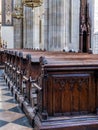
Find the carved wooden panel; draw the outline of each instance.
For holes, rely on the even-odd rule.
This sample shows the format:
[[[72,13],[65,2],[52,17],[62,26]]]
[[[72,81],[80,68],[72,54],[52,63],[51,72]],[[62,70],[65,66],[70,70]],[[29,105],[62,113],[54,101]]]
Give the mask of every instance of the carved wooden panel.
[[[48,94],[48,98],[47,103],[48,107],[48,113],[49,115],[58,116],[80,114],[85,114],[90,113],[95,111],[95,87],[93,79],[92,73],[67,73],[65,74],[53,75],[49,77],[48,84],[47,92]],[[91,98],[93,98],[93,102],[92,100]]]

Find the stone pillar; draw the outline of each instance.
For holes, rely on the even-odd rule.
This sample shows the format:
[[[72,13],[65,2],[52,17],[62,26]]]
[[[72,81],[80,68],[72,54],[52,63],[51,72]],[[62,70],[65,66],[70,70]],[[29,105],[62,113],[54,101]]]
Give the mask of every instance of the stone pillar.
[[[72,0],[71,6],[72,10],[71,21],[72,21],[72,25],[70,26],[72,26],[72,30],[71,34],[72,36],[71,45],[70,45],[72,48],[73,49],[77,52],[79,49],[79,27],[80,19],[79,21],[80,11],[80,0]]]
[[[37,49],[44,48],[43,46],[43,42],[42,44],[44,36],[43,35],[43,29],[42,25],[45,23],[43,23],[42,12],[42,7],[43,6],[39,7],[33,9],[29,7],[23,7],[25,8],[24,21],[24,46],[27,48],[33,48]]]
[[[65,41],[64,37],[65,39],[65,9],[64,5],[65,1],[63,0],[46,0],[45,3],[46,1],[45,6],[44,21],[44,36],[45,40],[44,38],[45,48],[48,50],[62,50],[64,47]]]
[[[14,23],[13,21],[14,27],[14,48],[23,48],[23,19],[13,19]],[[15,0],[14,3],[14,8],[16,4],[17,5],[22,7],[22,5],[21,0],[17,0],[19,1]]]
[[[45,47],[47,50],[60,51],[64,49],[67,51],[70,49],[73,49],[77,51],[79,47],[79,10],[80,4],[79,0],[46,0],[45,8],[45,12],[44,21],[45,19],[44,26],[44,38]],[[76,7],[77,4],[77,9]]]
[[[45,0],[43,0],[43,4],[40,8],[40,12],[39,21],[40,21],[39,28],[39,48],[44,49],[45,49],[44,42],[44,37],[45,39],[44,34],[44,28],[45,24],[44,26],[45,22],[44,19],[45,15],[44,17],[45,11],[45,7],[44,9],[45,5]]]
[[[31,15],[31,11],[32,12],[30,8],[25,7],[24,16],[25,14],[24,23],[24,46],[28,48],[40,48],[44,49],[51,51],[61,51],[64,49],[67,51],[71,50],[69,49],[74,49],[76,52],[79,48],[79,7],[80,3],[79,0],[43,0],[44,4],[41,7],[35,8],[33,13]],[[77,4],[77,9],[76,7]]]
[[[23,38],[22,40],[23,36],[22,38],[23,33],[22,35],[22,28],[23,30],[22,25],[22,20],[20,19],[21,20],[15,19],[14,20],[14,48],[22,48],[23,47],[22,43],[23,45],[23,40],[22,42]]]
[[[49,17],[49,0],[44,0],[44,47],[47,51],[48,47],[49,40],[48,37],[49,31],[48,33],[49,29],[48,26],[49,28],[49,19],[48,21]]]
[[[39,9],[40,11],[40,7],[36,7],[38,8],[34,8],[33,17],[33,48],[38,49],[39,49],[39,36],[40,38],[39,33],[39,26],[40,14]]]
[[[72,48],[70,46],[71,40],[71,30],[72,32],[71,27],[72,27],[71,24],[72,20],[71,22],[71,13],[73,13],[69,11],[71,11],[71,0],[67,0],[69,1],[65,1],[65,4],[63,8],[65,8],[65,12],[64,10],[65,13],[63,14],[65,18],[65,22],[64,25],[65,23],[64,29],[65,27],[65,51],[70,51],[68,50]]]
[[[32,8],[26,7],[24,7],[24,47],[27,48],[33,48],[33,17]]]
[[[89,6],[89,11],[91,22],[91,47],[94,54],[98,54],[98,23],[97,25],[98,21],[98,0],[95,0],[91,1],[93,0],[88,0]]]

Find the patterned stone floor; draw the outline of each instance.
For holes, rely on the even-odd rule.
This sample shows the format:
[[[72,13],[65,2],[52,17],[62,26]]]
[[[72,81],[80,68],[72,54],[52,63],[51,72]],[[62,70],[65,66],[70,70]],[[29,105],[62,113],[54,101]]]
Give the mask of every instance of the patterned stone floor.
[[[21,110],[18,104],[15,99],[14,99],[12,95],[8,89],[8,88],[3,78],[2,73],[4,71],[0,70],[0,130],[33,130],[33,129],[29,123],[27,118],[23,112]]]

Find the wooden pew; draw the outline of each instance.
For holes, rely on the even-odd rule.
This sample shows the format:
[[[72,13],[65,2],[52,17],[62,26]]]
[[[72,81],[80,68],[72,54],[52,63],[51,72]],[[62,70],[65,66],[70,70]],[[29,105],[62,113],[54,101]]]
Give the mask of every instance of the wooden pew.
[[[20,72],[19,70],[21,70],[21,62],[20,64],[21,58],[21,51],[23,51],[23,49],[8,49],[10,50],[5,50],[6,57],[5,64],[5,73],[6,81],[10,89],[11,86],[12,92],[13,94],[13,86],[16,87],[18,87],[18,79]]]
[[[3,69],[4,69],[4,67],[6,56],[4,52],[4,51],[5,50],[0,48],[0,68]]]
[[[5,50],[6,59],[5,60],[5,79],[9,87],[9,90],[10,88],[12,92],[13,89],[14,84],[15,86],[16,81],[15,80],[16,66],[17,65],[15,65],[17,60],[16,57],[16,53],[17,51],[13,49],[14,50],[10,49],[12,50]]]
[[[18,99],[17,99],[19,102],[21,107],[22,106],[22,102],[25,100],[28,100],[27,103],[29,100],[29,94],[26,94],[30,92],[28,91],[30,90],[25,88],[30,88],[26,86],[30,86],[30,77],[31,77],[30,73],[33,72],[30,68],[31,67],[30,64],[31,66],[30,54],[27,54],[31,52],[26,51],[22,51],[21,54],[22,52],[22,56],[20,62],[21,62],[21,66],[20,71],[21,69],[19,84],[20,82],[19,90],[20,88],[19,92],[20,90],[20,94],[18,93],[20,95],[17,95]],[[35,52],[35,51],[30,53],[32,53],[33,56]],[[38,51],[36,52],[37,53],[38,53]],[[43,52],[39,52],[40,53],[41,53]],[[18,64],[20,67],[19,63]],[[27,90],[28,92],[26,92]]]
[[[25,96],[23,92],[23,77],[25,74],[27,67],[28,63],[25,56],[23,58],[23,52],[19,52],[19,54],[18,59],[19,59],[18,63],[17,67],[18,65],[17,76],[17,87],[18,87],[16,95],[17,99],[19,101],[21,108],[22,106],[22,104],[21,104],[24,100]]]
[[[32,52],[31,56],[27,55],[26,59],[28,63],[27,68],[26,75],[23,75],[22,80],[26,81],[26,87],[25,92],[27,99],[25,98],[23,102],[23,109],[26,113],[30,121],[34,128],[34,130],[75,130],[80,130],[82,126],[86,130],[88,127],[88,130],[95,128],[98,129],[97,117],[98,109],[98,102],[97,104],[98,96],[98,55],[86,54],[71,53],[53,52],[38,52],[40,53]],[[24,51],[22,55],[26,54]],[[24,95],[24,90],[23,93]]]
[[[11,64],[11,59],[12,55],[10,51],[11,50],[6,50],[5,52],[6,56],[5,65],[5,76],[4,76],[7,84],[10,89],[10,85],[11,75],[10,70],[11,72],[11,66],[10,68]]]
[[[18,58],[17,60],[17,64],[18,62],[17,67],[19,68],[17,72],[18,73],[16,77],[17,77],[18,81],[17,82],[18,90],[16,86],[15,92],[15,96],[18,101],[19,101],[21,107],[23,105],[21,104],[23,101],[24,100],[29,100],[26,102],[30,102],[30,90],[29,88],[31,87],[29,87],[31,83],[30,82],[30,78],[34,78],[36,76],[37,79],[38,75],[39,74],[35,75],[34,73],[38,73],[40,71],[38,70],[33,67],[32,68],[31,70],[30,67],[31,69],[31,64],[34,63],[34,65],[32,66],[39,66],[37,67],[38,69],[40,65],[39,61],[39,57],[44,54],[45,56],[45,51],[34,51],[36,50],[29,52],[27,51],[29,50],[21,50],[20,52],[16,52],[18,53],[17,58]],[[31,55],[33,56],[33,60],[31,63],[31,59],[29,54],[27,53],[31,53]],[[19,53],[21,54],[19,57]],[[31,75],[32,72],[32,77]],[[37,63],[36,61],[37,59]]]
[[[82,115],[87,115],[89,120],[89,115],[87,114],[96,114],[98,109],[97,110],[98,105],[94,105],[97,104],[98,97],[96,94],[97,84],[98,66],[98,55],[78,55],[80,56],[74,55],[67,55],[67,58],[65,55],[65,58],[61,58],[57,61],[58,58],[54,59],[48,58],[43,58],[43,56],[40,60],[41,66],[41,74],[39,77],[39,81],[36,83],[32,83],[33,89],[32,87],[34,93],[34,89],[35,87],[35,90],[34,97],[37,103],[37,105],[35,104],[33,111],[27,115],[29,118],[33,119],[33,117],[37,118],[39,119],[41,118],[42,119],[40,123],[37,122],[36,119],[33,120],[38,128],[35,127],[35,129],[52,129],[52,127],[59,129],[68,129],[64,125],[69,120],[66,120],[66,116],[69,117],[69,118],[71,122],[71,116],[75,116],[77,119],[77,115],[81,115],[81,118],[83,118]],[[52,126],[48,125],[53,121]],[[58,121],[60,124],[60,121],[62,125],[58,125]],[[47,125],[43,125],[43,124],[47,122]],[[38,89],[37,93],[36,94],[36,89]],[[41,126],[38,125],[42,122]],[[58,127],[55,125],[57,123]],[[97,96],[97,100],[96,101],[96,96]],[[34,102],[34,99],[31,100]],[[36,106],[38,107],[36,109],[35,105]],[[35,113],[37,113],[35,117]],[[95,117],[91,119],[93,120]],[[89,106],[88,104],[89,101]]]
[[[42,70],[40,82],[37,84],[41,89],[42,87],[42,91],[37,94],[38,99],[37,103],[38,109],[38,114],[36,114],[35,121],[36,126],[38,126],[34,128],[40,130],[47,129],[55,129],[66,130],[68,126],[67,127],[68,120],[66,120],[66,117],[69,117],[69,121],[73,124],[72,119],[73,116],[77,118],[79,117],[76,115],[79,115],[81,120],[83,117],[85,121],[85,119],[84,115],[88,116],[88,121],[89,119],[89,115],[92,114],[97,116],[98,104],[97,105],[98,96],[98,92],[97,94],[98,88],[98,80],[97,82],[98,74],[98,55],[75,55],[77,56],[72,55],[68,55],[69,58],[65,58],[58,61],[57,60],[53,60],[46,58],[41,57]],[[38,121],[38,117],[42,119],[40,123],[36,122]],[[98,123],[96,127],[97,129],[98,127]],[[91,119],[93,120],[95,117]],[[77,124],[77,120],[75,123]],[[53,123],[52,124],[52,125],[49,124]],[[89,124],[92,125],[92,124],[93,123]],[[85,128],[86,129],[87,125]]]
[[[26,97],[25,92],[22,92],[25,90],[24,86],[25,86],[23,78],[23,76],[24,78],[27,72],[26,71],[30,72],[28,71],[29,69],[28,63],[29,64],[28,58],[26,58],[26,56],[27,54],[32,52],[32,51],[31,49],[28,53],[28,50],[20,50],[16,52],[16,61],[15,59],[16,63],[15,62],[16,65],[14,66],[17,66],[16,71],[16,75],[15,73],[16,77],[15,75],[16,79],[15,81],[16,81],[15,89],[14,87],[14,93],[15,97],[19,102],[21,107],[23,105],[21,104]],[[34,50],[33,54],[35,52]]]

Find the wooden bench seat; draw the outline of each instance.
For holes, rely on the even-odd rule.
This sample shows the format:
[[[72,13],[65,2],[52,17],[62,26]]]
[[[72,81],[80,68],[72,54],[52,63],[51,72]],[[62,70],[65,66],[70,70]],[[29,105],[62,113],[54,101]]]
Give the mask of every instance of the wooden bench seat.
[[[21,73],[17,73],[16,78],[18,77],[17,82],[17,87],[18,87],[21,94],[19,97],[21,102],[23,109],[28,117],[35,130],[73,130],[77,130],[81,128],[80,126],[86,125],[84,127],[85,130],[86,130],[88,126],[92,128],[98,128],[98,123],[95,124],[93,121],[96,120],[98,112],[98,102],[97,104],[98,98],[98,55],[89,54],[73,53],[56,52],[36,51],[28,51],[21,50],[16,54],[17,70]],[[89,119],[85,122],[86,123],[82,122],[82,119],[86,120],[86,116]],[[80,125],[78,119],[80,116],[79,121],[80,119]],[[10,61],[9,59],[9,62],[14,63]],[[23,73],[20,72],[25,72]],[[74,124],[75,121],[75,126]]]

